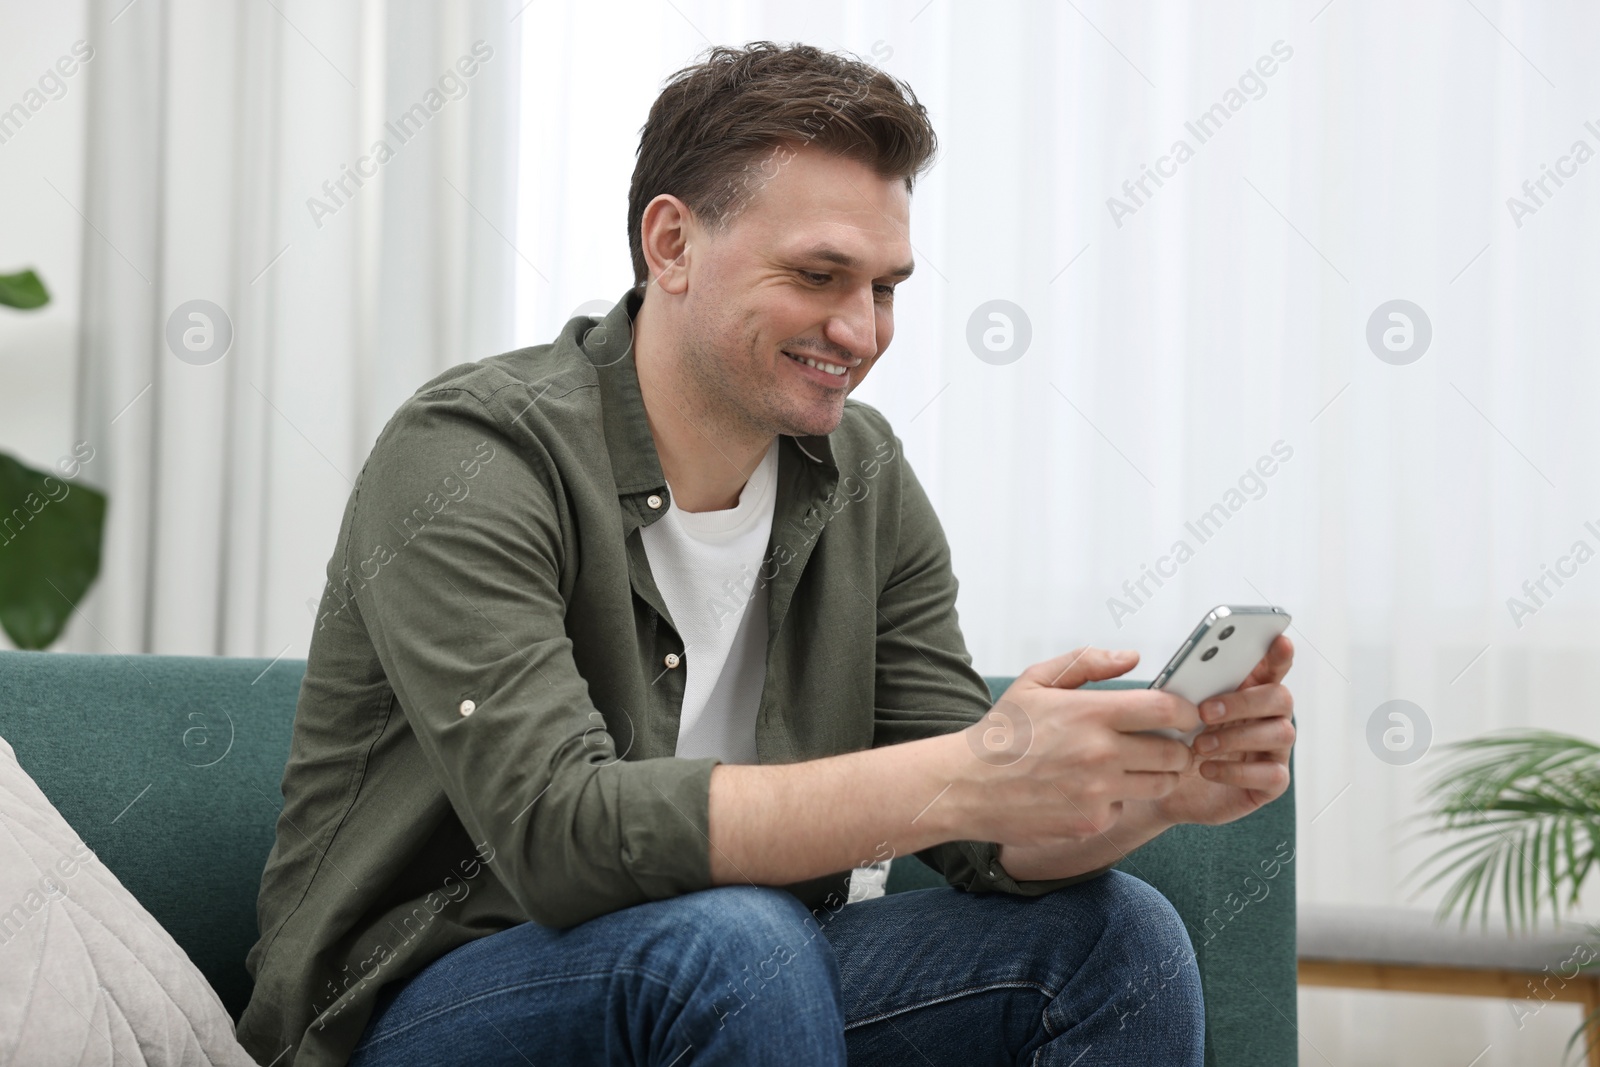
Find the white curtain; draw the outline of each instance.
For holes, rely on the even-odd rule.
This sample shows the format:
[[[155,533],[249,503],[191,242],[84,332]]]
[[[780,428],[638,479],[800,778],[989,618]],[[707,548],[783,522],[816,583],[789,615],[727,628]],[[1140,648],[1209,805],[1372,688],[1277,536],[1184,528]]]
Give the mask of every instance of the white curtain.
[[[769,37],[849,50],[909,82],[931,110],[943,151],[912,199],[918,277],[900,291],[895,345],[857,395],[887,412],[941,513],[962,581],[961,618],[979,669],[1001,675],[1081,643],[1138,648],[1147,678],[1204,610],[1217,603],[1275,601],[1295,615],[1301,901],[1433,905],[1404,880],[1432,845],[1404,839],[1435,755],[1403,767],[1379,760],[1366,739],[1373,711],[1394,698],[1419,705],[1438,745],[1513,724],[1596,734],[1600,595],[1600,533],[1600,473],[1592,463],[1600,270],[1600,71],[1588,53],[1600,27],[1597,9],[1491,0],[1174,3],[753,2],[311,3],[304,0],[89,0],[83,35],[97,53],[59,112],[5,149],[9,168],[50,144],[88,91],[84,160],[62,153],[36,203],[83,219],[77,434],[97,451],[84,476],[112,498],[103,571],[61,647],[79,651],[303,655],[348,486],[385,419],[418,385],[449,365],[549,339],[577,309],[612,304],[630,282],[624,213],[638,130],[663,79],[707,46]],[[1304,1063],[1494,1065],[1556,1061],[1577,1012],[1552,1006],[1518,1027],[1506,1002],[1313,991],[1300,995]],[[226,356],[180,360],[165,337],[175,310],[198,299],[222,308],[233,330]],[[979,358],[967,340],[974,312],[997,299],[1022,309],[1032,341],[1014,362]],[[1368,321],[1396,299],[1423,309],[1432,337],[1419,359],[1369,346]],[[52,438],[35,461],[68,451]],[[357,189],[345,166],[374,173]],[[408,137],[385,131],[410,113]]]
[[[917,277],[900,291],[893,347],[857,395],[888,413],[941,513],[960,575],[962,625],[980,670],[1003,675],[1082,643],[1139,649],[1148,678],[1205,610],[1219,603],[1277,602],[1295,615],[1301,901],[1433,906],[1402,880],[1435,845],[1402,841],[1435,755],[1403,767],[1381,761],[1366,741],[1369,717],[1392,698],[1419,705],[1438,744],[1524,723],[1596,736],[1600,698],[1600,561],[1559,563],[1580,539],[1600,551],[1600,486],[1592,429],[1600,382],[1596,361],[1600,160],[1575,161],[1574,141],[1600,152],[1600,71],[1590,55],[1600,24],[1596,9],[1481,0],[1379,5],[1352,0],[1208,4],[1036,3],[705,3],[669,4],[536,5],[526,13],[527,97],[549,106],[524,111],[518,333],[522,344],[548,339],[572,310],[629,284],[624,199],[639,129],[662,79],[707,46],[767,38],[844,48],[908,81],[931,110],[943,151],[912,197]],[[1315,991],[1302,994],[1302,1063],[1467,1065],[1557,1062],[1577,1009],[1546,1008],[1519,1030],[1506,1002]],[[977,357],[967,341],[970,316],[991,299],[1015,303],[1031,323],[1031,347],[1003,366]],[[1421,307],[1433,334],[1421,357],[1403,365],[1382,360],[1367,343],[1368,318],[1393,299]],[[1532,604],[1521,586],[1548,566],[1574,572]],[[1535,189],[1546,164],[1569,175]],[[1181,539],[1193,556],[1161,562]],[[1537,608],[1513,618],[1510,597]]]
[[[516,5],[489,0],[441,5],[415,0],[330,4],[288,0],[93,0],[85,34],[92,47],[85,178],[77,196],[85,223],[77,437],[96,450],[85,475],[111,497],[102,574],[62,647],[85,651],[303,656],[345,500],[360,465],[390,412],[420,384],[451,365],[512,347],[516,137],[521,35]],[[232,346],[219,356],[222,333],[230,326]]]

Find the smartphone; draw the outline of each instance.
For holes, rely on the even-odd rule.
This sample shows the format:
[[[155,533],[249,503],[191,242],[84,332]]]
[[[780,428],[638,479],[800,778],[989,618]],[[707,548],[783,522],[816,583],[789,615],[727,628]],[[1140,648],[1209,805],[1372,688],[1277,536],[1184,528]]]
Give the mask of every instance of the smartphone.
[[[1261,660],[1277,636],[1286,630],[1292,618],[1288,613],[1275,606],[1234,606],[1217,606],[1205,616],[1149,687],[1173,693],[1197,705],[1205,700],[1237,689]],[[1147,731],[1176,739],[1188,744],[1205,728],[1203,724],[1187,732],[1169,728]]]

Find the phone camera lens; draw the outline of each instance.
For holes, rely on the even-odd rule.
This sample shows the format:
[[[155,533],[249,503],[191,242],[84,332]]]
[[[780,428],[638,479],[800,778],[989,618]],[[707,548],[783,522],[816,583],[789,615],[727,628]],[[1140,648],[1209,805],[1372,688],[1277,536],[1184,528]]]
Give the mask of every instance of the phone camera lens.
[[[1218,648],[1214,646],[1206,651],[1201,657],[1201,661],[1209,661],[1218,654]]]
[[[1235,626],[1229,625],[1221,631],[1218,637],[1219,640],[1224,640],[1231,636],[1235,631]]]

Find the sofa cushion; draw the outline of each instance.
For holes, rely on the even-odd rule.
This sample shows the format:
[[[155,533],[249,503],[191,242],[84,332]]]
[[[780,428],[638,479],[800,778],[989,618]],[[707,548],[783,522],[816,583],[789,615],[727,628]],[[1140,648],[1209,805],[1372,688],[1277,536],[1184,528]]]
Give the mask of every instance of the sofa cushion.
[[[253,1062],[235,1040],[232,1023],[218,998],[185,953],[88,848],[20,766],[10,745],[0,738],[0,992],[0,1062],[25,1064],[249,1064]]]

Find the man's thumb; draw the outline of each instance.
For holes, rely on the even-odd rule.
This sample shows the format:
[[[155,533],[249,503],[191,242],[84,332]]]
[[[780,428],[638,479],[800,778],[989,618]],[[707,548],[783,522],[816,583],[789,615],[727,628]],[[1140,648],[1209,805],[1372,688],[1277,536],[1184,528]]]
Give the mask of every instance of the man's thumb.
[[[1139,662],[1138,652],[1131,650],[1108,650],[1092,647],[1084,647],[1028,668],[1021,677],[1048,686],[1059,688],[1077,688],[1087,682],[1116,678],[1130,670]]]

